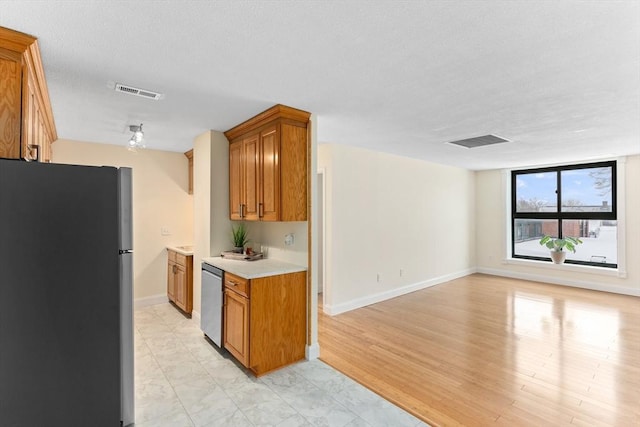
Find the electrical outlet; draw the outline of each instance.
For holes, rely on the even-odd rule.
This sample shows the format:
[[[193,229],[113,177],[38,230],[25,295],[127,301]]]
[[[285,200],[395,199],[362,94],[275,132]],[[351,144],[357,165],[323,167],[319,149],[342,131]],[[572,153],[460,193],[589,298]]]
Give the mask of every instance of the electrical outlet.
[[[377,282],[381,282],[382,278],[381,279],[381,274],[379,273],[377,273]]]
[[[404,273],[404,270],[401,268],[399,271],[399,276],[402,277]]]
[[[171,233],[168,227],[166,226],[162,226],[161,229],[161,235],[163,236],[167,236],[171,235]]]
[[[286,234],[285,237],[284,243],[286,246],[290,246],[294,244],[294,234],[292,233],[288,233],[290,234]]]

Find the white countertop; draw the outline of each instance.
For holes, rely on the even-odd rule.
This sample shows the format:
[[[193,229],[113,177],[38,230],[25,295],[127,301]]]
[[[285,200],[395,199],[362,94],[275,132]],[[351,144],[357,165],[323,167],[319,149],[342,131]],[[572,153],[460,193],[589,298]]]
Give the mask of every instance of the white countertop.
[[[170,250],[171,250],[186,256],[192,256],[193,254],[193,246],[188,245],[185,245],[181,246],[169,246],[165,249]]]
[[[205,257],[202,261],[221,269],[246,279],[251,279],[291,273],[307,271],[307,268],[305,267],[274,259],[262,259],[253,261],[235,260],[227,259],[220,257]]]

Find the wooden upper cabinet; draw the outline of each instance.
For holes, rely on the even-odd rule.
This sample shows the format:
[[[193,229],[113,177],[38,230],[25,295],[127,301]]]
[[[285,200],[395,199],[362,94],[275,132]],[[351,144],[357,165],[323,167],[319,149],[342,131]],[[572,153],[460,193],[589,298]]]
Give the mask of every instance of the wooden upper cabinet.
[[[194,172],[194,170],[193,149],[191,149],[184,153],[188,160],[188,194],[193,194]]]
[[[0,157],[5,158],[20,158],[21,116],[21,97],[22,69],[20,57],[15,58],[11,58],[11,53],[0,48]]]
[[[244,193],[243,202],[242,219],[249,220],[259,220],[259,209],[261,188],[261,181],[259,135],[252,135],[243,140],[243,160],[242,165],[244,168]]]
[[[229,163],[230,189],[230,218],[233,220],[259,220],[260,176],[260,159],[259,134],[255,134],[233,141],[230,145]]]
[[[271,126],[260,133],[261,150],[260,155],[261,169],[260,204],[259,208],[261,219],[267,221],[279,221],[280,199],[280,175],[279,158],[280,150],[278,126]]]
[[[27,160],[36,160],[49,162],[51,158],[51,143],[57,139],[56,131],[38,45],[36,38],[7,28],[0,27],[0,158],[21,158]]]
[[[307,220],[308,131],[309,113],[281,105],[276,105],[270,109],[224,133],[230,141],[229,169],[230,209],[230,220],[290,221],[303,221]]]
[[[229,193],[230,197],[229,204],[230,220],[241,220],[242,216],[243,190],[244,184],[242,158],[243,144],[243,140],[238,140],[230,144],[229,151]]]

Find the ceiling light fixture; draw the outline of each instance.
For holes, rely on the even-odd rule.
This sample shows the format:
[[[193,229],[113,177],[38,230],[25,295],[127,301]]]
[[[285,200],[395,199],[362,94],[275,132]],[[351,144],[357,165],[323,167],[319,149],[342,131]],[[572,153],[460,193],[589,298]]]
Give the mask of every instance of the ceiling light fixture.
[[[128,147],[130,150],[134,150],[138,148],[145,148],[144,139],[144,133],[142,129],[143,125],[142,123],[139,125],[130,125],[129,130],[133,133],[128,143]]]

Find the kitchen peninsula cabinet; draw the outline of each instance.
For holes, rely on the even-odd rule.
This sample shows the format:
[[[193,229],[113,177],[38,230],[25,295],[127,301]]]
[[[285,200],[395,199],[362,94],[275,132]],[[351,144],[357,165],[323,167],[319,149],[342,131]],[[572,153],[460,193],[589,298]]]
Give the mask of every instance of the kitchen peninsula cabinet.
[[[223,338],[224,346],[238,361],[258,376],[305,358],[306,330],[306,271],[299,272],[248,279],[226,272],[224,283],[224,305]]]
[[[308,135],[309,113],[282,105],[277,105],[225,132],[226,137],[230,141],[229,158],[229,211],[231,220],[266,221],[305,221],[307,217],[307,187]]]
[[[51,161],[51,143],[57,139],[56,131],[38,45],[36,38],[7,28],[0,27],[0,97],[0,158],[10,158],[42,161],[47,162]]]
[[[192,314],[193,298],[193,255],[187,255],[171,249],[167,249],[168,255],[167,284],[167,293],[168,299],[187,314]]]

